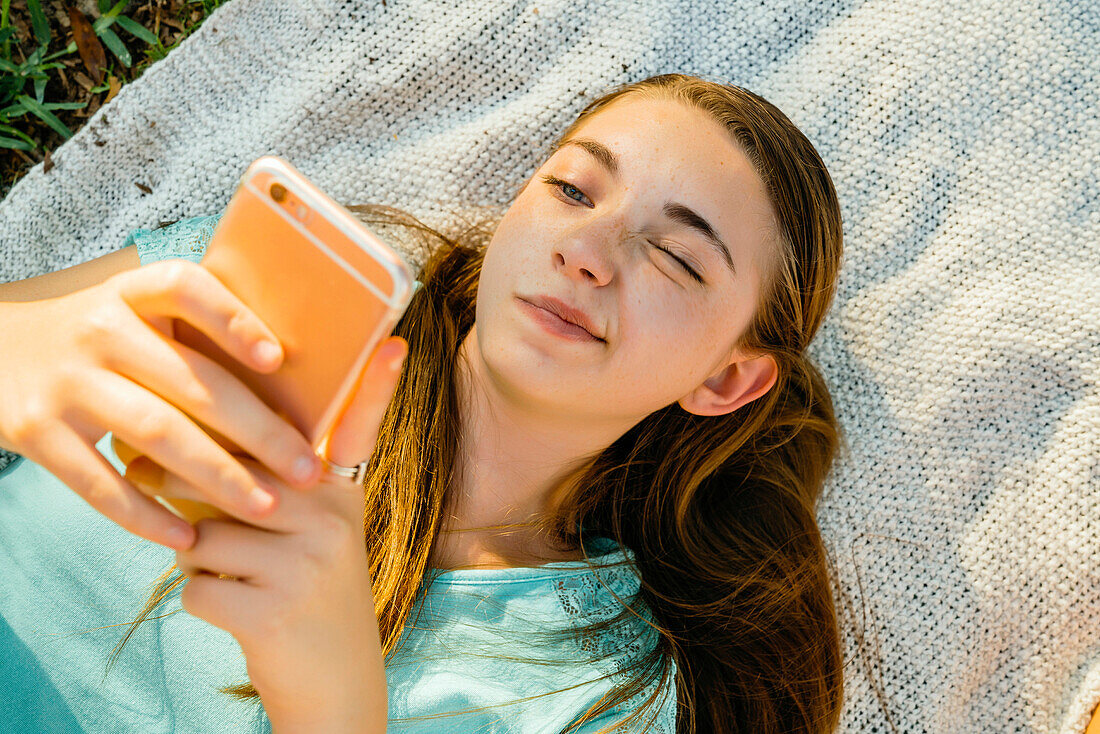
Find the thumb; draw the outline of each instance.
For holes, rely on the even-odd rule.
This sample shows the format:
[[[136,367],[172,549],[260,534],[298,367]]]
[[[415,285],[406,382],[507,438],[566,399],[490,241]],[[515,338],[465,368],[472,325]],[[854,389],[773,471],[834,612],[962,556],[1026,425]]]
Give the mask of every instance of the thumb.
[[[343,466],[352,467],[371,458],[377,443],[380,423],[392,399],[400,374],[400,369],[408,350],[408,343],[400,337],[392,337],[383,341],[368,361],[350,400],[319,452],[330,461]]]

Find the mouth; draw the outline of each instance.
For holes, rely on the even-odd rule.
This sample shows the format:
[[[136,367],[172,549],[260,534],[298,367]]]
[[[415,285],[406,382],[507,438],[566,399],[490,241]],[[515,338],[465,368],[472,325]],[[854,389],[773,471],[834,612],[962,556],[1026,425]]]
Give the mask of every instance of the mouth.
[[[582,326],[563,318],[554,311],[521,297],[517,297],[522,309],[545,329],[550,332],[573,341],[578,341],[594,343],[604,343],[604,340],[596,336]]]
[[[518,296],[519,299],[548,312],[556,316],[561,320],[576,326],[601,342],[605,341],[598,333],[593,321],[584,311],[561,299],[548,295],[534,295],[529,297],[525,296]]]

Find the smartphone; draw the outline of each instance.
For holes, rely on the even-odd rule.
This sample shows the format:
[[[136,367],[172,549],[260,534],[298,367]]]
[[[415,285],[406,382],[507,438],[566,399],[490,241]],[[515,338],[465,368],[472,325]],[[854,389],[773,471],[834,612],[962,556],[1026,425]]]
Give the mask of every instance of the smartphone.
[[[415,293],[412,270],[398,251],[314,185],[285,159],[271,155],[258,158],[245,171],[199,262],[261,318],[279,339],[285,355],[279,370],[269,374],[259,374],[222,350],[214,341],[185,321],[173,318],[173,338],[218,362],[305,436],[318,455],[324,455],[329,434],[349,402],[366,363],[383,340],[389,336]],[[223,517],[227,514],[207,504],[160,496],[156,499],[191,523],[204,516]],[[201,426],[228,448],[235,444],[195,419]]]

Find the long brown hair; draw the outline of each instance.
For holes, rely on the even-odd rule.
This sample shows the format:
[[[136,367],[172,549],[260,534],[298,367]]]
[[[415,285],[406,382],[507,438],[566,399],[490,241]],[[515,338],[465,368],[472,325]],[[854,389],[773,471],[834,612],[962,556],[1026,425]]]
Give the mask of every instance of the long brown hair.
[[[779,378],[768,392],[727,415],[698,416],[674,403],[647,416],[563,484],[563,499],[550,515],[531,522],[557,547],[584,550],[581,533],[608,537],[632,551],[641,578],[640,599],[652,613],[657,642],[630,679],[575,721],[577,725],[613,708],[652,683],[658,690],[629,719],[634,720],[653,705],[675,659],[679,732],[831,732],[838,726],[843,690],[843,666],[829,568],[814,509],[843,438],[823,376],[804,354],[833,301],[842,253],[841,213],[831,178],[813,145],[778,108],[746,89],[679,74],[665,74],[617,87],[590,103],[550,148],[551,152],[603,107],[626,95],[678,101],[707,114],[726,127],[763,182],[778,224],[769,244],[773,252],[752,321],[735,345],[743,352],[772,355]],[[414,234],[425,255],[419,278],[423,284],[393,332],[408,341],[409,351],[396,393],[382,420],[379,443],[365,481],[364,533],[384,655],[388,660],[417,605],[418,592],[442,529],[459,443],[455,361],[475,318],[475,301],[485,250],[498,220],[495,214],[448,234],[431,228],[401,210],[369,204],[347,206],[366,223]],[[157,580],[158,587],[108,662],[108,670],[132,632],[185,578],[174,565]],[[220,689],[239,698],[260,700],[250,682]],[[621,617],[639,615],[625,599]],[[580,639],[596,627],[572,630]]]

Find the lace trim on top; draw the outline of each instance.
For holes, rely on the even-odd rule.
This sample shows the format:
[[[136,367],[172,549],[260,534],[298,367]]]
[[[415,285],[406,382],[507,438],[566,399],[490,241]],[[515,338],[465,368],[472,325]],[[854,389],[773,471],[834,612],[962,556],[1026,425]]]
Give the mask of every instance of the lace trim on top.
[[[578,642],[582,651],[610,663],[615,677],[622,680],[628,673],[623,672],[650,651],[656,640],[656,633],[649,625],[655,621],[648,607],[637,595],[640,585],[634,554],[630,548],[620,549],[613,539],[598,536],[588,543],[589,558],[595,568],[590,568],[586,560],[557,561],[538,566],[501,569],[429,569],[424,582],[433,586],[486,587],[537,582],[549,582],[564,614],[574,628],[613,618],[620,612],[623,603],[632,605],[646,621],[635,619],[606,628],[600,635],[587,634]],[[643,730],[649,734],[675,734],[677,707],[675,688],[676,667],[673,660],[670,684],[652,707],[630,726],[622,725],[611,730],[611,734],[636,734],[652,716],[653,722]],[[603,726],[625,718],[644,704],[658,685],[653,684],[582,728],[582,732],[596,732]]]
[[[137,245],[141,265],[171,258],[181,258],[197,263],[202,259],[206,247],[216,228],[220,215],[184,218],[153,229],[138,228],[129,233],[123,246]]]
[[[655,622],[648,606],[637,597],[635,603],[630,603],[640,588],[633,552],[627,547],[625,557],[612,539],[599,539],[616,549],[601,557],[601,562],[626,559],[631,563],[592,572],[563,575],[552,582],[565,614],[574,621],[574,626],[612,619],[621,609],[621,603],[615,599],[605,584],[641,614],[646,621],[634,620],[633,624],[611,625],[599,635],[586,634],[580,641],[581,650],[612,662],[617,677],[625,676],[624,670],[651,650],[655,642],[656,632],[647,625]],[[666,687],[663,698],[659,696],[654,706],[631,725],[621,725],[612,730],[612,734],[634,734],[652,716],[654,721],[644,731],[653,734],[675,734],[677,706],[675,690],[675,665],[673,661],[671,686]],[[625,718],[628,714],[641,707],[656,688],[655,683],[600,717],[601,725]],[[593,726],[591,732],[599,729],[593,722],[585,726]]]

